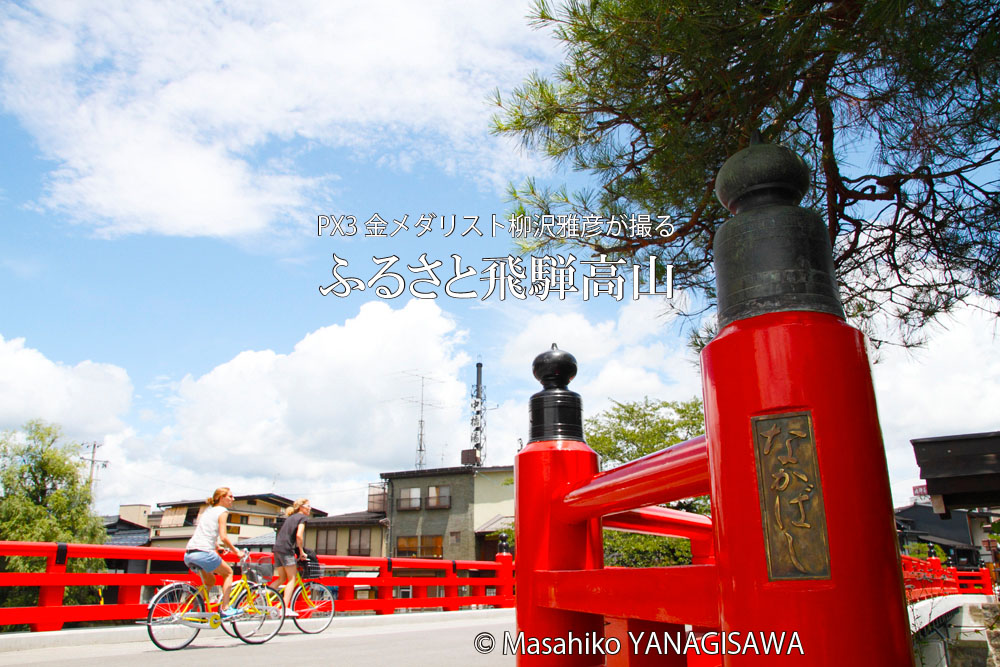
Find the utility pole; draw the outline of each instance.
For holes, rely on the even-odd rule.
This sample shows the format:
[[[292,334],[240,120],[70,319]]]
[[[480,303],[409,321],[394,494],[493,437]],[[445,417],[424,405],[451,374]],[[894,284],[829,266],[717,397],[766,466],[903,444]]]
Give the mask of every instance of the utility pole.
[[[94,502],[95,495],[94,490],[95,474],[95,470],[99,468],[106,468],[108,464],[108,460],[101,460],[96,458],[96,450],[104,445],[93,440],[90,444],[91,452],[89,457],[81,457],[82,460],[90,464],[88,487],[91,495],[91,502]]]

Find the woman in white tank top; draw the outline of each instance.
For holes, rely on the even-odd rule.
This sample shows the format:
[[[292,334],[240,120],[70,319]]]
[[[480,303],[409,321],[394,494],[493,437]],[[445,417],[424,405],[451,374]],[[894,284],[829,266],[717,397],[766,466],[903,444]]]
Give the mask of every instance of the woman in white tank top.
[[[228,610],[229,596],[233,578],[233,570],[221,557],[218,551],[220,541],[231,551],[241,557],[241,553],[228,537],[226,530],[228,511],[235,498],[228,487],[219,487],[207,501],[210,507],[202,513],[197,522],[194,533],[187,544],[184,561],[187,566],[199,574],[206,588],[210,589],[215,583],[215,575],[223,576],[220,612],[223,618],[236,614],[236,610]]]

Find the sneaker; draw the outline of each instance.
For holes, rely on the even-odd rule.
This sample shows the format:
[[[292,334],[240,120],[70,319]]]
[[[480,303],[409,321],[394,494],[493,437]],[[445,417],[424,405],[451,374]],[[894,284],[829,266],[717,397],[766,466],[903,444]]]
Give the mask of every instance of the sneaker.
[[[295,618],[299,616],[299,614],[294,610],[286,610],[285,614],[286,618]]]
[[[237,609],[231,607],[222,611],[220,615],[223,620],[227,620],[239,615],[240,611]]]

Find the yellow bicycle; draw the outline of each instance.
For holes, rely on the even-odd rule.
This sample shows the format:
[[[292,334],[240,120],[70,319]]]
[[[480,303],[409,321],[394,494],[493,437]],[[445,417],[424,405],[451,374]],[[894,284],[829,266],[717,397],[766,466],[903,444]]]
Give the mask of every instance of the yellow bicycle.
[[[235,581],[230,593],[230,606],[238,611],[236,615],[222,621],[218,603],[210,601],[209,593],[202,583],[196,586],[186,582],[174,582],[162,588],[149,603],[146,625],[150,638],[157,647],[163,650],[177,650],[188,646],[203,628],[214,629],[225,623],[239,639],[250,644],[261,644],[273,638],[281,628],[285,613],[284,603],[281,597],[265,586],[259,573],[249,562],[249,553],[245,552],[239,563],[244,576]]]
[[[330,626],[334,613],[334,605],[335,595],[331,589],[317,581],[303,580],[301,571],[297,569],[295,581],[285,585],[294,585],[296,589],[292,597],[291,605],[287,612],[287,617],[291,618],[299,630],[308,634],[314,634],[322,632]]]

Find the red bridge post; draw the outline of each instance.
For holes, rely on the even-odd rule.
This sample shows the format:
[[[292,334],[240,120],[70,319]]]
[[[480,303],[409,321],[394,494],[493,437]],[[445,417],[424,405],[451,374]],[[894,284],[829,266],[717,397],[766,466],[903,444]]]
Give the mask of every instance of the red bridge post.
[[[515,457],[515,529],[517,581],[516,604],[517,630],[526,643],[577,639],[593,641],[604,636],[604,621],[601,615],[543,607],[536,604],[544,589],[538,583],[538,573],[555,570],[596,570],[603,566],[603,547],[600,519],[567,521],[559,516],[564,494],[572,486],[592,479],[598,469],[597,454],[583,442],[582,407],[579,395],[567,389],[577,370],[575,357],[552,346],[552,350],[535,357],[532,371],[544,388],[530,399],[530,442]],[[594,655],[530,655],[520,650],[517,665],[550,665],[571,666],[596,664]]]
[[[498,566],[495,572],[495,578],[500,582],[496,586],[496,595],[502,598],[499,606],[508,608],[514,606],[513,598],[514,594],[513,583],[514,579],[513,556],[509,551],[506,534],[501,534],[499,540],[499,550],[495,557]]]
[[[38,607],[62,607],[66,588],[60,584],[56,586],[40,586],[38,596]],[[46,557],[46,574],[57,574],[66,572],[66,568],[68,545],[64,543],[57,543],[56,552]],[[64,624],[62,620],[58,620],[58,616],[54,614],[49,614],[44,621],[28,624],[32,632],[43,631],[54,631],[61,630]]]
[[[723,632],[796,632],[803,651],[787,656],[727,655],[722,665],[781,664],[911,666],[912,658],[900,562],[896,542],[888,477],[864,336],[845,322],[834,275],[829,233],[817,214],[797,206],[810,184],[808,167],[795,153],[777,145],[753,144],[728,160],[717,177],[716,194],[735,216],[719,228],[714,239],[720,332],[701,354],[713,507]]]

